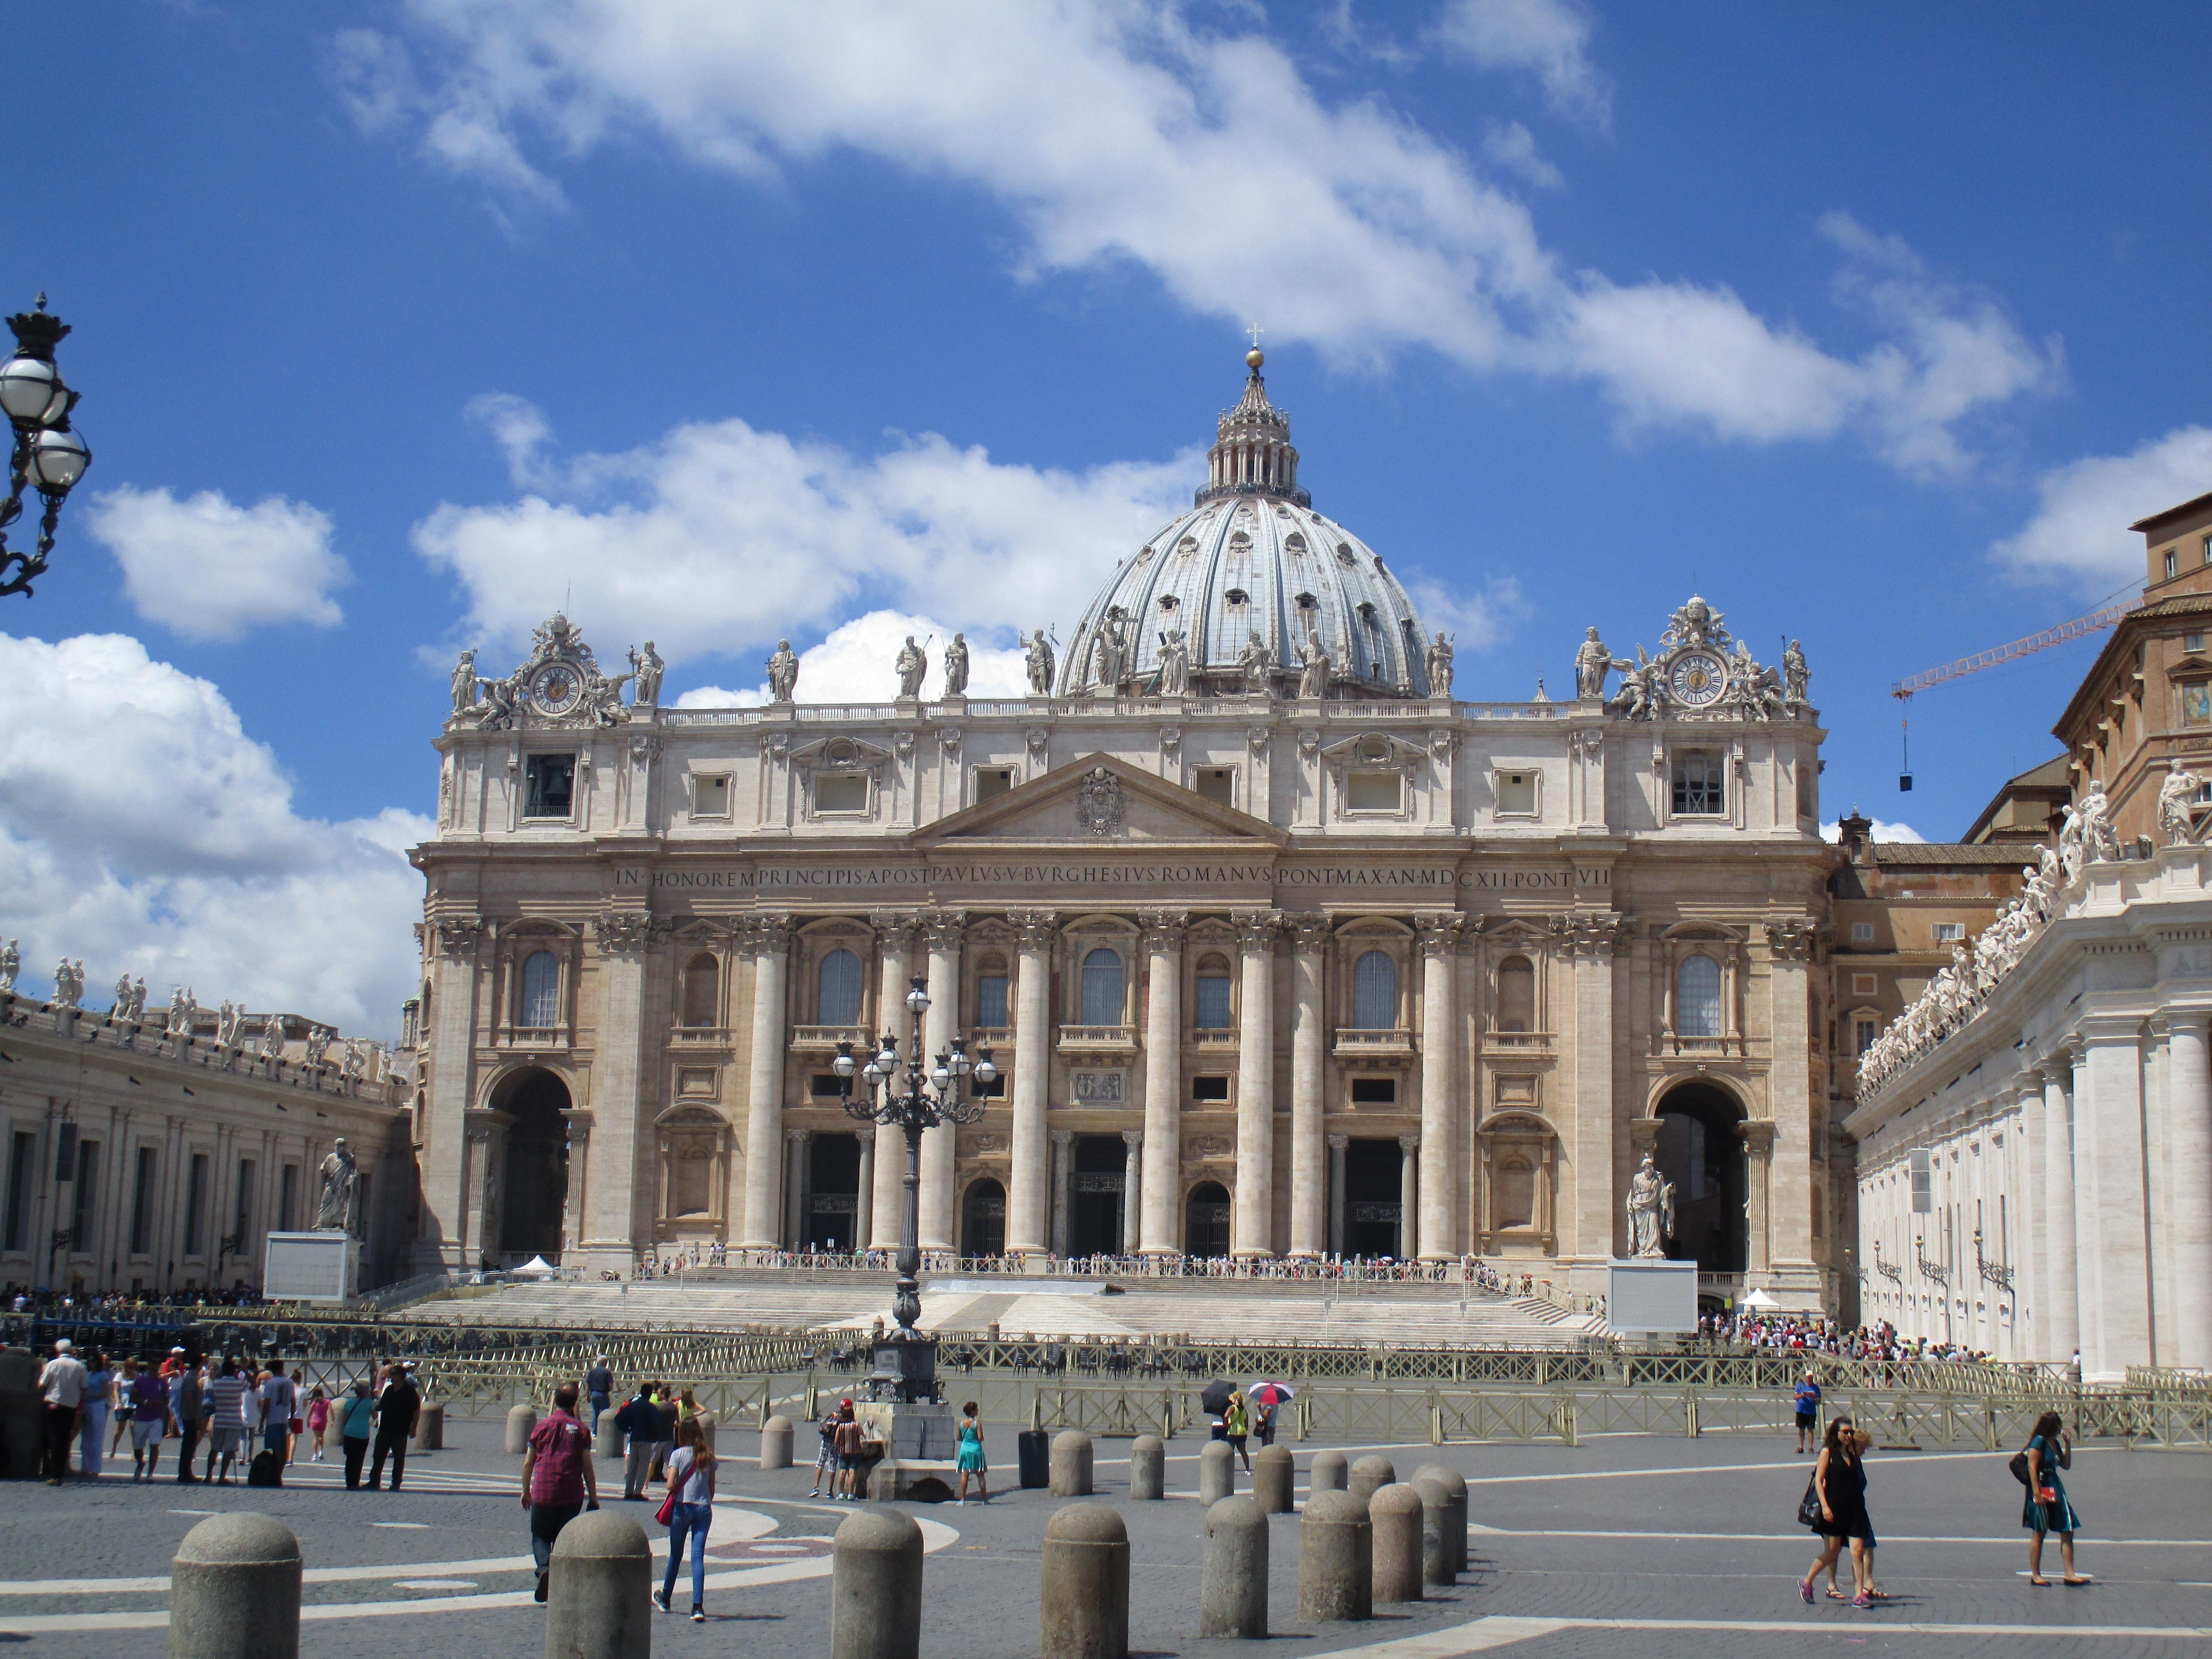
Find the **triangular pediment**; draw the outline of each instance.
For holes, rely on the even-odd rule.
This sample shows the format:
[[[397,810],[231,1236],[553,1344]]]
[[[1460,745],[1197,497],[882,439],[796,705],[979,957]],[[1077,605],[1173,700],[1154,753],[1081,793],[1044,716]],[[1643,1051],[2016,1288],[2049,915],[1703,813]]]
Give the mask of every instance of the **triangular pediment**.
[[[1096,752],[994,798],[942,819],[923,830],[916,839],[923,847],[955,840],[1097,846],[1255,842],[1286,846],[1288,833],[1250,815],[1218,805],[1178,784],[1163,780],[1115,757]]]

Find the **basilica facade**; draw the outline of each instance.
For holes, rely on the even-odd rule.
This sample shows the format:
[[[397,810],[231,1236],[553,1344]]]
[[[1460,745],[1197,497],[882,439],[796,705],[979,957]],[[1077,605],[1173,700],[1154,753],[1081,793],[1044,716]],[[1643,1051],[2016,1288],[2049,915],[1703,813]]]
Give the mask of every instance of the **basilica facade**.
[[[1192,509],[1120,562],[1060,651],[1038,630],[1027,697],[969,697],[963,659],[897,665],[899,696],[877,706],[811,704],[781,651],[764,708],[659,708],[658,657],[636,651],[630,701],[565,617],[551,618],[514,673],[488,681],[465,659],[441,736],[438,832],[413,854],[426,876],[419,1267],[504,1265],[538,1253],[596,1273],[682,1244],[841,1249],[896,1242],[903,1153],[842,1109],[836,1045],[908,1036],[909,983],[927,983],[926,1049],[988,1047],[1000,1072],[980,1121],[924,1138],[919,1207],[924,1247],[973,1256],[1484,1256],[1592,1291],[1626,1243],[1624,1195],[1647,1149],[1674,1186],[1669,1254],[1698,1261],[1716,1297],[1762,1285],[1788,1306],[1832,1305],[1840,1261],[1829,1217],[1823,930],[1832,852],[1819,836],[1820,730],[1800,656],[1763,668],[1702,599],[1644,623],[1655,648],[1617,657],[1591,629],[1576,654],[1571,697],[1475,703],[1455,696],[1450,641],[1432,633],[1382,556],[1312,506],[1255,352]]]

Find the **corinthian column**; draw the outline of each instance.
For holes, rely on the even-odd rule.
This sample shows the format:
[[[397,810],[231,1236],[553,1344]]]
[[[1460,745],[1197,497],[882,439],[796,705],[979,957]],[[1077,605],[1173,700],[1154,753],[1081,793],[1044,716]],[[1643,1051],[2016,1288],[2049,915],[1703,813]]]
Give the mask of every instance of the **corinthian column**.
[[[1453,1203],[1457,1139],[1453,1107],[1456,945],[1462,919],[1454,915],[1417,916],[1423,965],[1423,1000],[1421,1043],[1421,1121],[1418,1239],[1422,1260],[1443,1261],[1457,1255],[1458,1233]]]
[[[1047,1132],[1050,952],[1057,918],[1052,910],[1018,911],[1009,915],[1018,935],[1011,1159],[1007,1252],[1017,1257],[1041,1254],[1047,1249],[1050,1228],[1050,1146]]]
[[[2212,1369],[2212,1070],[2208,1070],[2207,1022],[2202,1011],[2174,1012],[2170,1032],[2166,1084],[2172,1200],[2169,1219],[2174,1292],[2174,1361],[2181,1366]]]
[[[925,1018],[925,1066],[933,1066],[939,1053],[949,1053],[951,1040],[961,1032],[960,1012],[962,947],[966,923],[965,911],[950,910],[928,913],[923,924],[928,949],[928,993],[932,1002]],[[955,1248],[954,1225],[957,1129],[950,1124],[926,1130],[920,1154],[920,1238],[922,1249],[950,1251]]]
[[[880,951],[879,991],[876,1012],[878,1034],[892,1033],[903,1042],[911,1021],[905,1003],[912,972],[912,950],[921,918],[914,912],[880,910],[870,914]],[[861,1236],[869,1249],[894,1250],[900,1245],[903,1195],[904,1158],[902,1138],[896,1133],[886,1138],[881,1155],[874,1160],[872,1200],[868,1229]]]
[[[746,1160],[745,1208],[742,1248],[775,1250],[779,1237],[779,1188],[782,1164],[780,1121],[787,1037],[786,1024],[790,917],[787,915],[764,915],[751,920],[747,941],[756,963],[751,1012],[745,1148]]]
[[[2044,1357],[2051,1363],[2070,1364],[2081,1344],[2078,1288],[2073,1121],[2069,1096],[2074,1071],[2063,1049],[2043,1068],[2044,1158],[2045,1188],[2042,1195],[2045,1261],[2040,1278],[2044,1304],[2036,1310]]]
[[[1188,913],[1149,910],[1141,914],[1148,965],[1149,987],[1146,1024],[1146,1088],[1140,1250],[1146,1255],[1178,1255],[1176,1211],[1179,1189],[1182,1014],[1180,970]]]
[[[1771,1166],[1776,1125],[1766,1120],[1748,1120],[1737,1127],[1747,1153],[1747,1271],[1753,1274],[1765,1274],[1771,1267]]]
[[[1235,1206],[1232,1213],[1231,1255],[1243,1257],[1272,1255],[1274,1024],[1273,999],[1275,940],[1280,928],[1280,916],[1270,910],[1239,912],[1235,916],[1241,947],[1241,1003]]]
[[[1285,918],[1292,939],[1292,1047],[1291,1172],[1291,1255],[1312,1259],[1335,1247],[1330,1243],[1328,1150],[1324,1143],[1325,956],[1330,926],[1326,915],[1299,914]]]

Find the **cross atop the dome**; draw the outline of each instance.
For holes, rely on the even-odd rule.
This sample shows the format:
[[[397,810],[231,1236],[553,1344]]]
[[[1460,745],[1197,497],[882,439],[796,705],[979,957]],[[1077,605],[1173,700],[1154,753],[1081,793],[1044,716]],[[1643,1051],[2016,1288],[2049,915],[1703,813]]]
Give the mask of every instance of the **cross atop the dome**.
[[[1247,331],[1251,337],[1251,344],[1255,349],[1261,346],[1261,336],[1266,331],[1262,326],[1255,325],[1247,325]]]

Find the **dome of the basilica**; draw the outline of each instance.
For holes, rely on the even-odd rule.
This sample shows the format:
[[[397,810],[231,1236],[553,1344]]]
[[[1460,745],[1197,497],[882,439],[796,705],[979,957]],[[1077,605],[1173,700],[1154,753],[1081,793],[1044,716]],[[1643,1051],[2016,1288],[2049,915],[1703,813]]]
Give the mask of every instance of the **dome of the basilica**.
[[[1190,692],[1232,693],[1255,689],[1262,677],[1279,695],[1294,692],[1314,634],[1328,657],[1328,683],[1336,694],[1364,697],[1426,697],[1429,635],[1405,590],[1376,553],[1352,532],[1314,510],[1297,481],[1297,452],[1290,446],[1287,416],[1267,398],[1255,349],[1243,398],[1219,418],[1206,483],[1193,507],[1122,561],[1086,610],[1061,659],[1058,690],[1062,696],[1172,690],[1177,672],[1186,672]]]

